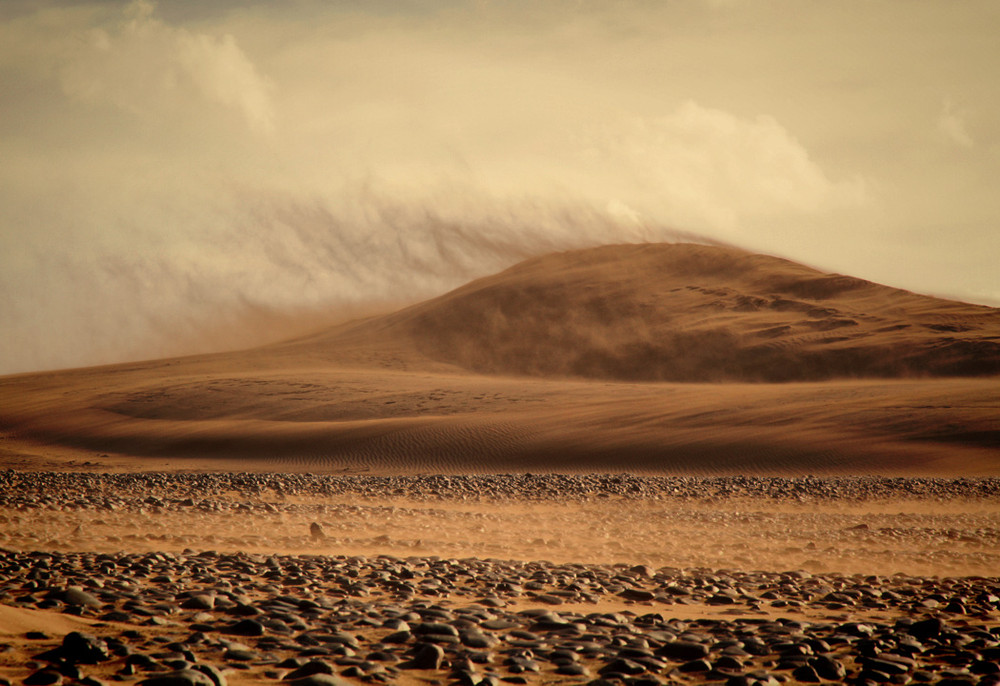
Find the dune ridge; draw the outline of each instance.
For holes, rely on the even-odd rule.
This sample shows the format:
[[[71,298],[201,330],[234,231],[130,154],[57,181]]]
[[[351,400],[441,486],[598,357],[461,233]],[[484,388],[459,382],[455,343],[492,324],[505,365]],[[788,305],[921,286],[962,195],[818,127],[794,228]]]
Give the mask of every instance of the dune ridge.
[[[339,473],[630,472],[654,474],[1000,475],[1000,398],[996,392],[1000,311],[924,296],[729,248],[680,244],[612,246],[536,258],[442,296],[391,314],[352,321],[296,340],[243,351],[0,378],[0,459],[18,469],[233,469]]]
[[[974,376],[1000,373],[1000,310],[921,295],[847,276],[825,273],[779,258],[748,253],[734,248],[695,244],[614,245],[538,257],[432,300],[324,337],[330,346],[349,341],[407,340],[426,357],[481,373],[576,377],[638,381],[796,381],[875,377]]]

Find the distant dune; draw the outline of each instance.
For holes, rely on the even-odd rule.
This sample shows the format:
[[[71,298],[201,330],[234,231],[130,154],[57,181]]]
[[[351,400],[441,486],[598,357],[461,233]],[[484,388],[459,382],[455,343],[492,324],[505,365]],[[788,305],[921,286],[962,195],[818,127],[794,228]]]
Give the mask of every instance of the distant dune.
[[[672,474],[837,474],[956,475],[1000,474],[1000,311],[901,291],[846,276],[825,274],[788,261],[720,247],[678,244],[613,246],[541,256],[437,298],[387,315],[353,321],[297,340],[243,351],[0,378],[0,462],[17,468],[112,469],[234,469],[393,473],[453,472],[625,471]]]
[[[435,299],[329,337],[327,342],[391,339],[408,340],[427,357],[481,373],[579,377],[637,381],[794,381],[873,377],[975,376],[1000,373],[1000,310],[920,295],[846,276],[825,273],[785,260],[723,247],[689,244],[616,245],[535,258]]]

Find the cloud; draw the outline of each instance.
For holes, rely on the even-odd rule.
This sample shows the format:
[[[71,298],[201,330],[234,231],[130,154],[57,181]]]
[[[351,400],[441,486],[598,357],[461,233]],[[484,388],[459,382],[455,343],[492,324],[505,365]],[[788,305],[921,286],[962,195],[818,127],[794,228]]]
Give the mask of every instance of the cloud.
[[[746,118],[688,100],[664,117],[631,118],[606,131],[583,153],[592,170],[603,169],[602,177],[620,186],[616,200],[634,207],[643,206],[663,220],[667,218],[681,225],[716,229],[737,230],[755,220],[822,212],[847,206],[858,206],[866,201],[866,184],[862,178],[833,181],[793,136],[773,118],[765,115]]]
[[[133,115],[161,121],[172,117],[203,116],[199,111],[207,101],[238,111],[252,131],[266,133],[273,129],[273,107],[270,84],[257,70],[231,34],[211,35],[169,25],[157,18],[155,4],[146,0],[133,0],[114,21],[81,32],[79,49],[65,55],[66,61],[60,71],[62,87],[68,95],[93,104],[109,103]]]
[[[965,119],[965,113],[956,109],[954,103],[949,99],[945,99],[942,104],[942,110],[937,123],[938,130],[948,139],[955,144],[964,148],[972,148],[974,144],[973,140],[967,129]]]

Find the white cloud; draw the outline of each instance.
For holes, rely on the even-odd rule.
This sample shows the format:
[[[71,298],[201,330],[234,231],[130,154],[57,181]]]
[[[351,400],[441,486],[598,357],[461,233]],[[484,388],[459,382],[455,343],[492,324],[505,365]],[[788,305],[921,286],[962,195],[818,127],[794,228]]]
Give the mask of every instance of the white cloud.
[[[657,216],[689,226],[737,230],[745,221],[816,212],[864,203],[866,186],[862,179],[832,180],[793,136],[773,118],[765,115],[750,119],[688,101],[666,116],[655,118],[632,118],[610,131],[587,150],[591,166],[603,169],[602,178],[626,186],[618,189],[617,200],[634,208],[658,206]]]
[[[66,55],[67,61],[61,71],[61,84],[68,95],[93,103],[107,102],[134,115],[162,119],[175,116],[197,116],[197,109],[211,101],[239,112],[249,127],[256,132],[269,132],[273,127],[273,111],[269,83],[258,72],[231,34],[215,36],[171,26],[156,17],[154,4],[145,0],[134,0],[123,11],[116,24],[92,27],[84,33],[85,39],[80,48]]]
[[[961,147],[968,148],[973,147],[974,142],[966,127],[965,118],[965,113],[956,109],[953,102],[949,99],[945,99],[942,104],[942,110],[937,122],[938,130],[952,142]]]

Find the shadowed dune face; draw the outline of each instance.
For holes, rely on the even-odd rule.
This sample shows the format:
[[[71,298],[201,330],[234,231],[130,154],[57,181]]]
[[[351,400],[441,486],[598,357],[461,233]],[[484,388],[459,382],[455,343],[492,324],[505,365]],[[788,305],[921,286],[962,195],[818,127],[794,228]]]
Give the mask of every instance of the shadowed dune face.
[[[625,471],[674,474],[812,474],[979,475],[1000,473],[1000,405],[995,376],[973,376],[1000,371],[1000,311],[931,298],[732,249],[690,245],[634,245],[570,252],[535,259],[436,299],[389,315],[351,322],[296,341],[238,352],[0,378],[0,457],[7,466],[144,469],[230,469],[382,472]]]
[[[845,276],[827,274],[781,259],[721,247],[686,244],[612,246],[558,254],[532,260],[431,301],[352,329],[351,336],[371,340],[408,338],[426,357],[483,373],[580,377],[637,381],[794,381],[860,377],[958,376],[1000,373],[1000,310],[923,296]]]

